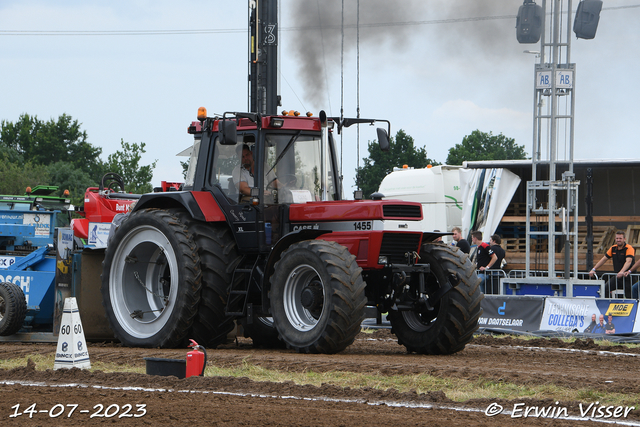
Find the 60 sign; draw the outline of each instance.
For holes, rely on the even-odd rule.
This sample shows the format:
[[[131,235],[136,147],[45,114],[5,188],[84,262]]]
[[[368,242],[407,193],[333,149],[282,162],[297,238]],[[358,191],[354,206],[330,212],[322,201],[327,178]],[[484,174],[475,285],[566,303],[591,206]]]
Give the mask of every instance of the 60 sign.
[[[62,325],[60,332],[61,335],[70,335],[71,331],[71,326],[67,324],[68,325]],[[73,333],[78,334],[82,332],[82,328],[81,324],[77,324],[73,327],[75,332]]]

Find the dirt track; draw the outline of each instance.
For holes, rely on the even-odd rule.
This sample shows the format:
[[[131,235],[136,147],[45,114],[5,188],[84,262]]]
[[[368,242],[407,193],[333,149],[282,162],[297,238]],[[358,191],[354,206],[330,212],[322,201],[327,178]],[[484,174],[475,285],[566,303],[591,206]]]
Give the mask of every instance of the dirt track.
[[[597,425],[593,422],[537,418],[512,418],[504,413],[491,418],[483,412],[494,402],[510,411],[517,402],[529,406],[566,408],[569,416],[580,417],[579,403],[585,406],[596,400],[585,398],[584,402],[555,402],[548,400],[507,402],[488,399],[457,403],[447,398],[447,390],[435,390],[421,394],[369,389],[347,389],[331,386],[298,386],[292,383],[256,382],[243,378],[214,377],[179,379],[138,374],[110,374],[77,370],[42,371],[27,366],[10,371],[0,370],[0,419],[3,425],[91,425],[99,423],[115,423],[125,425],[162,425],[198,422],[205,425],[281,425],[328,426],[401,425],[405,426],[534,425]],[[601,391],[624,393],[640,393],[640,350],[629,351],[621,347],[603,348],[581,340],[569,347],[557,340],[522,341],[479,336],[463,351],[451,356],[424,356],[407,353],[387,330],[372,335],[360,334],[354,344],[338,355],[304,355],[285,350],[253,349],[250,339],[209,351],[209,363],[223,368],[248,363],[265,368],[296,372],[348,371],[390,375],[427,374],[443,378],[486,379],[523,385],[548,384],[574,388],[590,387],[595,397]],[[111,344],[89,344],[91,361],[107,361],[125,365],[145,366],[144,357],[185,358],[185,350],[130,349]],[[20,344],[0,343],[0,358],[14,358],[23,355],[55,353],[54,344]],[[640,424],[640,401],[637,409],[616,420]],[[116,416],[89,418],[101,405]],[[35,402],[37,410],[47,411],[30,416],[23,411]],[[119,418],[128,404],[132,406],[129,417]],[[79,405],[71,417],[65,418],[71,408],[63,405]],[[17,403],[23,415],[11,418]],[[138,412],[135,404],[145,404],[146,413]],[[64,412],[58,418],[50,418],[49,412]],[[453,407],[471,409],[457,412]],[[74,384],[61,389],[62,384]]]

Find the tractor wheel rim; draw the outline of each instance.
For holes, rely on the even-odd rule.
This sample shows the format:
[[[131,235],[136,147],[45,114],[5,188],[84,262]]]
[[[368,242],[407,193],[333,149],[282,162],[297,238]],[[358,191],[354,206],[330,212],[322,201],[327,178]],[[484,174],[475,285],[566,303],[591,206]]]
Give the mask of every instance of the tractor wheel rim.
[[[312,266],[304,264],[297,267],[290,273],[285,283],[283,295],[284,301],[284,310],[288,320],[293,327],[300,331],[306,332],[312,329],[316,326],[324,311],[326,296],[324,290],[324,284],[318,272]],[[308,300],[310,292],[313,300],[311,304],[307,301],[303,304],[304,294]]]
[[[162,233],[152,226],[141,226],[131,231],[120,244],[113,259],[119,261],[112,264],[110,294],[114,313],[120,326],[133,337],[143,339],[156,335],[168,322],[177,298],[177,289],[178,267],[175,253],[170,243]]]

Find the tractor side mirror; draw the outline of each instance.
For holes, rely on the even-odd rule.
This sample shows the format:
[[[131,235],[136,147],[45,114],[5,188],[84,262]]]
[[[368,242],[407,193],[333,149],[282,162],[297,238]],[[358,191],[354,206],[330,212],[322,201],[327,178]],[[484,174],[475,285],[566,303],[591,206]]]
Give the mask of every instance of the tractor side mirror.
[[[377,133],[379,145],[381,150],[387,152],[390,148],[390,144],[389,137],[384,129],[380,128],[377,128]]]
[[[221,120],[219,123],[221,134],[222,135],[221,142],[222,145],[237,145],[237,126],[235,121],[231,120]]]

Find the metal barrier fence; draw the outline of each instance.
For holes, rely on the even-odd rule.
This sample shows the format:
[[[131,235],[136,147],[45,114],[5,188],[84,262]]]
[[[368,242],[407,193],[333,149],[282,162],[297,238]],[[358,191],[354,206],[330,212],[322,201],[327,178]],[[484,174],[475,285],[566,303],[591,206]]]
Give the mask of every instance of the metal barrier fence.
[[[633,273],[625,278],[616,280],[616,273],[605,273],[599,276],[590,277],[588,272],[578,272],[577,279],[586,280],[592,279],[594,280],[601,279],[612,288],[610,298],[627,298],[638,299],[638,291],[640,287],[640,273]],[[500,278],[518,279],[527,277],[525,270],[511,270],[508,274],[503,270],[496,270],[492,269],[481,272],[477,269],[477,274],[483,274],[485,277],[485,294],[492,295],[500,295]],[[529,277],[546,277],[549,272],[543,271],[530,271]],[[564,271],[556,271],[556,278],[564,278]]]
[[[484,292],[485,294],[498,295],[500,294],[500,279],[507,277],[506,273],[502,270],[491,269],[481,272],[477,270],[477,274],[485,276]]]
[[[638,288],[640,280],[640,273],[637,274],[633,273],[626,277],[618,279],[616,273],[605,273],[600,277],[605,283],[605,287],[611,286],[611,298],[627,298],[638,299]]]

